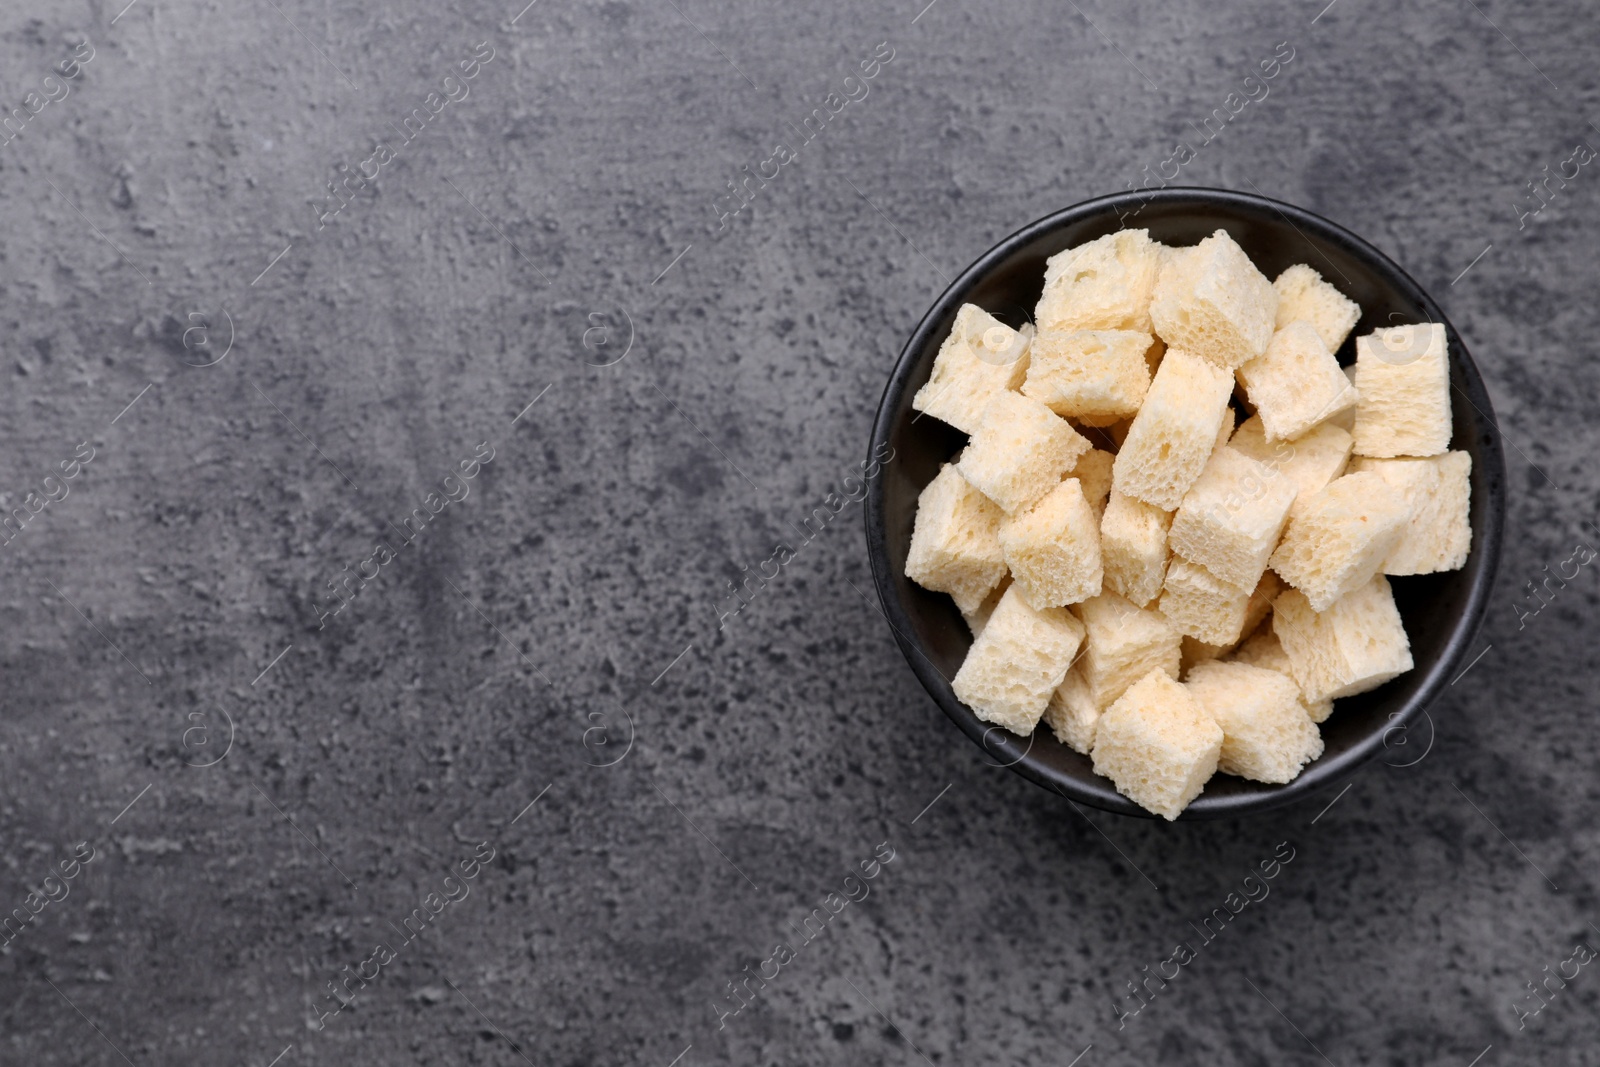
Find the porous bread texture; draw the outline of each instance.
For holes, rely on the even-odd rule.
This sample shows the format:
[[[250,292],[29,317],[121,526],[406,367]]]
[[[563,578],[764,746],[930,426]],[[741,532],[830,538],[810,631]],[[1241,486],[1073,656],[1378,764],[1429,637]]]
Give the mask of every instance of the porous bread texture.
[[[940,348],[928,381],[917,391],[912,402],[912,409],[931,415],[969,434],[976,432],[987,404],[998,393],[1018,390],[1025,379],[1034,327],[1028,323],[1017,331],[971,303],[961,305],[951,330]]]
[[[1378,473],[1364,471],[1343,475],[1312,496],[1293,514],[1281,541],[1270,560],[1271,567],[1285,581],[1305,595],[1314,611],[1323,611],[1347,593],[1365,584],[1380,568],[1406,532],[1410,517],[1410,504]]]
[[[1017,393],[1006,392],[993,397],[958,464],[964,477],[1008,513],[1015,513],[1032,505],[1055,487],[1091,447],[1090,442],[1041,403]]]
[[[1296,502],[1291,508],[1291,516],[1300,510],[1301,504],[1345,472],[1350,456],[1353,439],[1346,430],[1330,422],[1325,422],[1294,441],[1267,442],[1263,425],[1259,417],[1253,416],[1239,426],[1229,442],[1231,447],[1260,462],[1276,475],[1289,481],[1296,487]]]
[[[1098,448],[1090,448],[1067,475],[1079,481],[1085,497],[1094,511],[1097,523],[1101,518],[1112,490],[1114,454]]]
[[[1043,720],[1050,728],[1058,741],[1084,755],[1091,754],[1097,725],[1102,709],[1094,700],[1078,665],[1074,665],[1052,695],[1043,715]]]
[[[1012,581],[1008,573],[976,608],[969,612],[963,610],[962,615],[974,639],[979,636],[1004,592],[1010,585]]]
[[[1078,659],[1051,699],[1043,717],[1059,741],[1086,755],[1092,750],[1096,724],[1102,711],[1139,678],[1155,668],[1177,677],[1177,631],[1155,610],[1142,610],[1115,594],[1102,594],[1072,609],[1085,627],[1084,643]]]
[[[1184,634],[1181,646],[1180,678],[1185,678],[1192,666],[1224,656],[1256,632],[1271,611],[1272,602],[1285,587],[1282,582],[1271,570],[1263,572],[1247,602],[1239,638],[1225,644],[1209,644]]]
[[[1172,821],[1202,790],[1216,770],[1225,734],[1186,687],[1158,669],[1152,671],[1133,685],[1098,718],[1092,754],[1094,772],[1110,779],[1120,793],[1149,811]]]
[[[1381,564],[1382,573],[1393,576],[1425,574],[1459,569],[1465,564],[1472,543],[1469,519],[1471,456],[1467,452],[1453,451],[1437,456],[1420,459],[1383,459],[1358,457],[1351,463],[1351,470],[1376,472],[1410,505],[1411,512],[1405,533]]]
[[[1085,600],[1101,592],[1102,562],[1097,519],[1076,478],[1067,478],[1031,507],[1007,519],[1000,527],[999,542],[1016,588],[1035,609],[1061,607]]]
[[[964,479],[955,464],[943,464],[939,473],[920,493],[906,565],[905,575],[925,588],[950,594],[963,615],[977,610],[1007,571],[998,535],[1004,516],[1000,509]]]
[[[1152,296],[1150,314],[1155,331],[1168,345],[1201,356],[1230,371],[1265,352],[1275,326],[1278,298],[1273,286],[1226,231],[1220,229],[1183,254],[1172,258],[1160,270]]]
[[[1014,583],[1002,596],[952,682],[954,694],[980,718],[1024,737],[1031,733],[1072,662],[1084,635],[1082,624],[1066,609],[1050,608],[1035,612]]]
[[[1302,263],[1286,268],[1272,283],[1278,298],[1275,325],[1279,330],[1297,320],[1304,320],[1312,324],[1328,351],[1336,353],[1360,318],[1360,307],[1325,280],[1312,268]]]
[[[1254,589],[1279,541],[1297,492],[1294,486],[1261,463],[1226,445],[1217,449],[1186,494],[1174,517],[1168,539],[1172,552],[1202,566],[1220,579],[1239,587]]]
[[[1289,660],[1290,672],[1310,702],[1345,697],[1370,690],[1413,668],[1409,643],[1387,579],[1377,574],[1369,582],[1345,595],[1323,612],[1315,612],[1306,597],[1296,589],[1285,590],[1274,603],[1273,630]]]
[[[1168,532],[1174,515],[1113,489],[1101,520],[1101,542],[1104,588],[1125,597],[1134,604],[1143,607],[1160,594],[1169,559]]]
[[[1300,691],[1296,683],[1281,673],[1236,662],[1209,662],[1193,668],[1184,684],[1191,694],[1222,729],[1223,735],[1217,770],[1267,784],[1285,784],[1297,778],[1305,764],[1321,755],[1325,746],[1319,731],[1300,701]]]
[[[1121,230],[1057,254],[1047,259],[1043,288],[1034,317],[1040,331],[1107,330],[1135,330],[1151,333],[1149,307],[1163,246],[1150,239],[1147,229]]]
[[[1237,376],[1262,423],[1268,441],[1296,439],[1330,417],[1356,403],[1357,393],[1311,323],[1298,319],[1276,331],[1263,354],[1239,366]]]
[[[1278,672],[1295,682],[1289,659],[1270,623],[1259,628],[1228,656],[1228,660]],[[1329,696],[1311,701],[1301,689],[1301,701],[1313,723],[1321,723],[1327,720],[1333,709],[1333,700]]]
[[[1136,414],[1152,379],[1145,355],[1154,340],[1148,332],[1125,330],[1078,330],[1070,332],[1041,331],[1032,342],[1029,367],[1021,391],[1045,404],[1058,415],[1108,423]]]
[[[1359,394],[1355,409],[1354,454],[1382,458],[1405,456],[1426,457],[1447,451],[1453,431],[1446,337],[1442,324],[1427,323],[1392,327],[1357,338],[1354,382]]]
[[[1174,678],[1178,678],[1180,633],[1159,611],[1139,607],[1113,593],[1103,593],[1077,605],[1073,610],[1085,628],[1085,640],[1078,667],[1094,702],[1101,708],[1107,707],[1145,674],[1158,669]]]
[[[1251,590],[1233,585],[1217,577],[1200,565],[1173,554],[1169,564],[1158,608],[1181,632],[1207,644],[1222,645],[1236,641],[1241,636]]]
[[[1203,358],[1176,347],[1168,350],[1141,407],[1122,442],[1114,464],[1114,489],[1165,510],[1175,510],[1209,458],[1223,423],[1233,382],[1232,373]]]

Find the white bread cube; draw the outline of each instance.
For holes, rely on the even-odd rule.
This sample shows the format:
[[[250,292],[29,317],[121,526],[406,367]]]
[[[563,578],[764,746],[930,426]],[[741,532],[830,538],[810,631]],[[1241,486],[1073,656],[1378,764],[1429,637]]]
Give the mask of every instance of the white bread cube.
[[[1092,446],[1089,441],[1042,404],[1021,394],[1006,392],[992,398],[959,461],[960,472],[972,484],[1009,514],[1026,509],[1052,490]]]
[[[1355,409],[1354,454],[1384,458],[1401,456],[1426,457],[1447,451],[1453,431],[1446,335],[1440,323],[1391,327],[1358,338],[1354,381],[1359,394]]]
[[[1107,330],[1136,330],[1151,333],[1149,307],[1163,246],[1151,240],[1147,230],[1122,230],[1057,254],[1047,259],[1043,290],[1033,317],[1040,331]]]
[[[1167,536],[1174,515],[1113,489],[1101,520],[1101,542],[1104,588],[1124,597],[1134,604],[1142,607],[1149,604],[1161,591],[1170,555]]]
[[[1042,718],[1059,742],[1084,755],[1092,753],[1097,723],[1103,710],[1094,700],[1078,664],[1074,665],[1067,673],[1062,683],[1052,695]]]
[[[1151,300],[1150,315],[1156,333],[1172,348],[1180,348],[1212,361],[1230,371],[1264,353],[1274,331],[1278,298],[1273,286],[1226,231],[1220,229],[1193,248],[1171,259],[1161,268]]]
[[[1188,671],[1194,666],[1226,655],[1256,632],[1270,612],[1272,603],[1285,587],[1282,582],[1271,570],[1263,572],[1247,602],[1239,639],[1225,644],[1209,644],[1184,635],[1181,646],[1180,678],[1186,679]]]
[[[1293,675],[1288,656],[1277,637],[1272,625],[1268,624],[1259,628],[1226,658],[1231,661],[1278,672],[1293,681]],[[1315,700],[1309,700],[1301,689],[1301,701],[1313,723],[1320,724],[1328,719],[1333,709],[1333,698],[1325,697]]]
[[[962,611],[963,618],[975,640],[980,635],[1004,592],[1010,585],[1012,581],[1008,573],[979,605],[971,611]]]
[[[920,494],[906,566],[906,576],[925,588],[950,594],[963,614],[975,611],[1007,572],[999,535],[1003,515],[1000,509],[963,479],[955,464],[946,464]]]
[[[1195,667],[1184,684],[1224,733],[1217,770],[1268,784],[1286,784],[1297,777],[1304,765],[1322,754],[1324,746],[1320,732],[1300,702],[1300,690],[1294,681],[1278,672],[1235,662],[1210,662]]]
[[[1031,733],[1073,661],[1083,637],[1083,626],[1071,613],[1057,607],[1035,612],[1014,584],[1004,593],[952,682],[955,695],[981,719],[1026,737]]]
[[[1075,606],[1073,612],[1085,626],[1084,647],[1077,666],[1095,704],[1102,709],[1108,707],[1135,682],[1153,670],[1160,670],[1176,680],[1179,670],[1180,633],[1159,611],[1139,607],[1113,593],[1104,593]]]
[[[1092,448],[1082,456],[1067,476],[1079,480],[1084,494],[1095,514],[1097,523],[1103,514],[1109,495],[1112,491],[1114,455],[1102,449]]]
[[[1278,543],[1297,493],[1295,487],[1263,464],[1226,445],[1215,452],[1177,510],[1168,537],[1173,552],[1203,566],[1213,574],[1235,586],[1254,589]]]
[[[1365,471],[1343,475],[1307,500],[1292,517],[1270,564],[1280,577],[1307,596],[1313,610],[1322,611],[1349,592],[1365,584],[1375,574],[1406,533],[1411,513],[1410,504],[1378,474]]]
[[[1021,391],[1045,404],[1060,416],[1097,420],[1105,424],[1136,414],[1152,379],[1145,354],[1154,342],[1150,333],[1127,330],[1081,330],[1062,332],[1048,330],[1038,333],[1032,344],[1029,367]]]
[[[1267,442],[1261,418],[1253,416],[1239,426],[1230,441],[1230,446],[1261,463],[1296,486],[1296,502],[1291,508],[1291,518],[1300,508],[1301,504],[1345,472],[1350,457],[1353,439],[1345,429],[1326,421],[1294,441]]]
[[[1236,374],[1262,421],[1268,441],[1298,438],[1315,426],[1356,403],[1357,393],[1311,323],[1298,319],[1275,332],[1264,354],[1241,365]]]
[[[1007,519],[1000,527],[999,542],[1016,588],[1035,609],[1062,607],[1098,595],[1103,581],[1098,521],[1077,479],[1067,478],[1032,507]]]
[[[1285,269],[1273,283],[1278,299],[1275,326],[1280,330],[1296,320],[1306,320],[1315,328],[1328,351],[1336,353],[1360,318],[1360,307],[1323,279],[1314,269],[1303,263]]]
[[[1241,637],[1251,589],[1236,586],[1214,575],[1199,564],[1174,555],[1169,564],[1158,608],[1182,633],[1209,644],[1226,645],[1237,641]]]
[[[1114,488],[1164,510],[1175,510],[1209,458],[1222,427],[1233,383],[1233,374],[1210,361],[1179,348],[1169,348],[1141,407],[1122,443],[1114,465]]]
[[[1274,603],[1273,630],[1289,660],[1291,673],[1309,702],[1345,697],[1370,690],[1413,668],[1409,643],[1387,579],[1377,574],[1366,584],[1342,597],[1322,613],[1315,612],[1306,597],[1295,589],[1286,590]]]
[[[1199,794],[1217,767],[1225,734],[1185,686],[1156,669],[1135,684],[1101,715],[1096,726],[1092,755],[1094,772],[1109,778],[1120,793],[1147,810],[1171,821]]]
[[[1455,451],[1423,459],[1380,459],[1359,457],[1350,464],[1354,471],[1370,471],[1379,475],[1411,506],[1411,516],[1405,533],[1380,566],[1383,573],[1390,576],[1425,574],[1462,568],[1469,554],[1471,539],[1469,519],[1471,457],[1467,452]]]
[[[1102,711],[1149,671],[1158,670],[1177,678],[1179,632],[1157,611],[1140,609],[1116,594],[1102,594],[1072,609],[1085,627],[1084,645],[1077,661],[1053,696],[1044,716],[1058,740],[1084,755],[1092,750],[1096,723]]]
[[[976,431],[988,401],[1001,392],[1018,390],[1025,379],[1034,327],[1029,323],[1016,331],[973,304],[964,304],[958,311],[951,332],[940,348],[928,381],[918,391],[911,402],[914,410],[933,416],[970,435]]]

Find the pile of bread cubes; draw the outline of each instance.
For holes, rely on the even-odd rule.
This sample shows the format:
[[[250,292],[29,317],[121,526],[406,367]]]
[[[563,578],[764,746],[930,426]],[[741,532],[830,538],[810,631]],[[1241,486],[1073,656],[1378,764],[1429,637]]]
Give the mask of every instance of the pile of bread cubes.
[[[1438,323],[1391,326],[1357,338],[1355,365],[1343,369],[1335,356],[1361,317],[1361,308],[1307,265],[1294,265],[1270,282],[1223,229],[1190,248],[1165,247],[1143,230],[1122,230],[1050,257],[1034,322],[1015,330],[972,304],[962,306],[913,407],[968,434],[967,445],[921,492],[905,573],[922,587],[950,594],[975,636],[952,690],[980,719],[1027,737],[1042,721],[1131,801],[1169,820],[1177,817],[1217,771],[1265,783],[1288,783],[1324,751],[1320,728],[1339,698],[1371,690],[1414,666],[1388,577],[1460,569],[1469,554],[1469,455],[1450,449],[1452,418],[1445,330]]]

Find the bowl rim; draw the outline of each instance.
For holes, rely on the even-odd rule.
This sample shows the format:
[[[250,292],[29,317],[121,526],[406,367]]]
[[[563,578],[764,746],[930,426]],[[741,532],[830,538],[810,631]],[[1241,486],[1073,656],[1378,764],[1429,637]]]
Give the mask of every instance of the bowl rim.
[[[1476,362],[1441,307],[1413,277],[1374,245],[1339,224],[1303,208],[1257,194],[1200,186],[1172,186],[1098,196],[1048,214],[1018,229],[983,253],[948,285],[921,318],[895,361],[874,416],[868,456],[888,446],[894,429],[894,411],[933,332],[987,274],[1019,248],[1054,230],[1113,212],[1124,230],[1131,218],[1153,203],[1241,208],[1252,212],[1273,211],[1298,230],[1310,229],[1391,278],[1445,330],[1455,357],[1451,383],[1485,419],[1483,441],[1469,450],[1489,492],[1484,500],[1482,529],[1473,529],[1473,551],[1481,560],[1470,580],[1466,601],[1438,658],[1426,669],[1420,685],[1386,726],[1333,757],[1314,761],[1295,781],[1265,791],[1225,796],[1201,794],[1179,817],[1180,821],[1221,818],[1268,811],[1298,802],[1347,781],[1388,746],[1388,738],[1438,699],[1481,628],[1500,562],[1505,511],[1504,457],[1497,420]],[[996,763],[1068,799],[1118,814],[1157,818],[1115,791],[1108,779],[1095,788],[1032,757],[1032,742],[984,723],[954,697],[949,681],[934,666],[914,634],[910,613],[898,597],[888,563],[884,477],[870,479],[863,513],[868,555],[882,612],[906,661],[932,699],[960,729],[991,756],[1015,755],[1010,762]]]

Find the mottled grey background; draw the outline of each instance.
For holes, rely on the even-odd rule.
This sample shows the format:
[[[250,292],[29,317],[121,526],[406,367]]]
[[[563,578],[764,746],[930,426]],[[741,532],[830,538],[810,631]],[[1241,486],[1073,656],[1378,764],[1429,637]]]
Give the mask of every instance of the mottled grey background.
[[[1519,230],[1518,202],[1595,130],[1594,14],[1581,2],[1225,3],[831,4],[656,0],[341,4],[327,0],[0,2],[0,102],[8,115],[85,39],[95,58],[0,151],[1,503],[10,512],[85,441],[95,459],[0,552],[0,914],[18,908],[80,841],[97,855],[0,958],[0,1062],[7,1064],[741,1064],[1058,1064],[1223,1064],[1600,1064],[1600,969],[1589,966],[1519,1031],[1527,983],[1599,939],[1593,566],[1532,615],[1526,588],[1596,532],[1596,168],[1589,165]],[[719,632],[729,588],[862,460],[874,405],[900,343],[948,279],[1002,236],[1042,214],[1138,180],[1283,41],[1295,57],[1181,178],[1293,200],[1368,236],[1434,291],[1474,350],[1509,442],[1508,547],[1477,662],[1412,738],[1340,795],[1247,821],[1168,826],[1087,812],[992,766],[919,691],[873,603],[857,504]],[[723,1030],[711,1004],[884,841],[895,860]],[[1286,840],[1296,857],[1215,942],[1119,1031],[1112,1004]],[[717,238],[715,201],[882,43],[895,58]],[[320,1030],[324,994],[485,839],[496,852],[471,889]],[[322,630],[317,605],[482,441],[494,460]],[[483,41],[495,56],[409,145],[394,130]],[[378,140],[397,152],[375,182],[320,228],[314,205]]]

